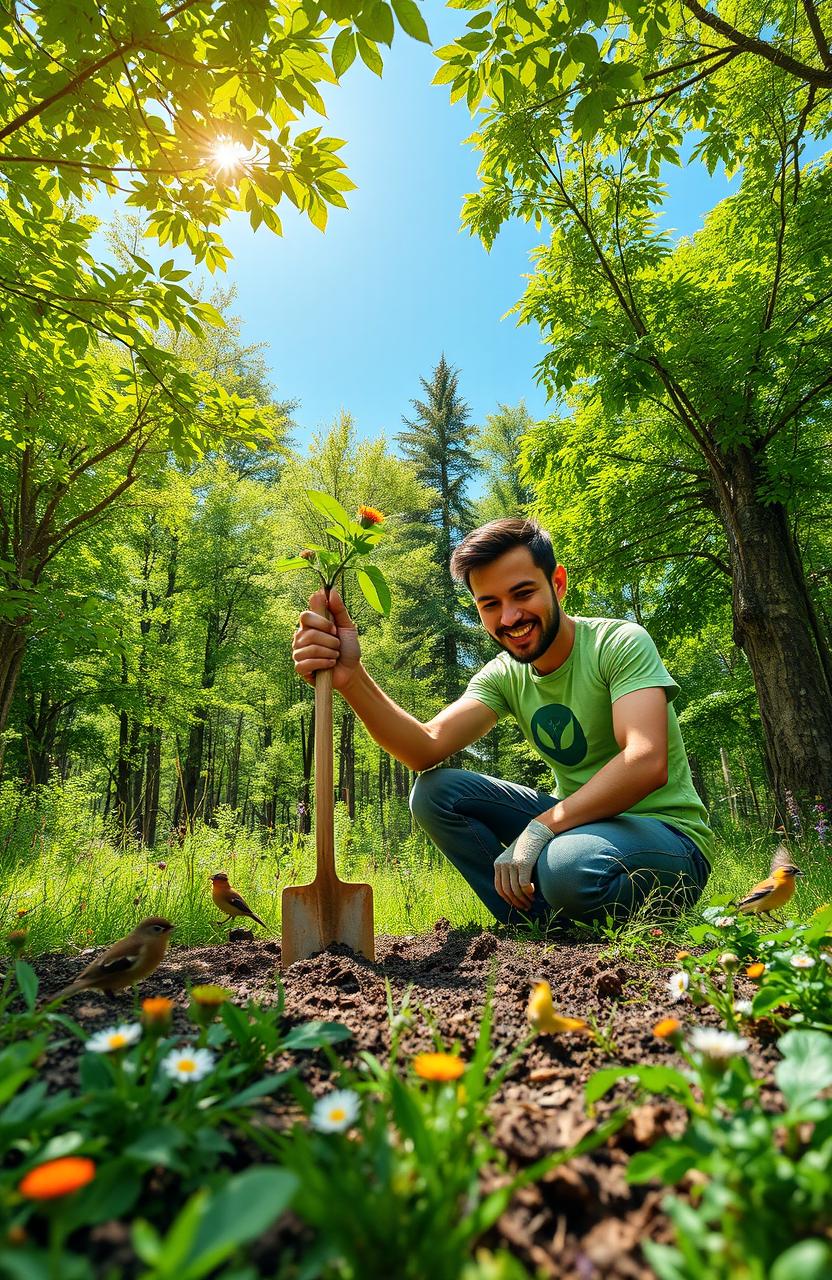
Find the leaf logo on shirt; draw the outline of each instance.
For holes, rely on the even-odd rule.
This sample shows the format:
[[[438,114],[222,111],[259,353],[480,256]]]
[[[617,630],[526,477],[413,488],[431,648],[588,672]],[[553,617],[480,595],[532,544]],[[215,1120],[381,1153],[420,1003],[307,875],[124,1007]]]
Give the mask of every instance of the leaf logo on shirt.
[[[537,710],[531,720],[531,731],[534,742],[542,753],[558,763],[571,766],[579,764],[587,754],[587,741],[581,725],[570,708],[561,704],[550,704]]]

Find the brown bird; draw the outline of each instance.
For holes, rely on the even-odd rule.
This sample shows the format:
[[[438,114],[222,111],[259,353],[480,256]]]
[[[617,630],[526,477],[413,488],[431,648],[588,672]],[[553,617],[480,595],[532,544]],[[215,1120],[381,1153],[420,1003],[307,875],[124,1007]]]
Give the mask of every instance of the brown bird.
[[[98,990],[109,994],[130,987],[152,973],[163,960],[174,925],[163,917],[149,917],[142,921],[131,934],[115,943],[81,972],[76,980],[52,998],[62,999],[84,990]]]
[[[266,928],[265,924],[249,907],[239,893],[231,887],[227,873],[223,872],[211,874],[212,888],[212,897],[215,904],[229,919],[241,916],[250,918]],[[221,920],[217,923],[227,923]]]
[[[741,899],[735,905],[742,914],[771,914],[773,910],[786,904],[794,894],[797,876],[805,874],[793,863],[787,847],[779,845],[772,860],[770,876],[756,885]]]

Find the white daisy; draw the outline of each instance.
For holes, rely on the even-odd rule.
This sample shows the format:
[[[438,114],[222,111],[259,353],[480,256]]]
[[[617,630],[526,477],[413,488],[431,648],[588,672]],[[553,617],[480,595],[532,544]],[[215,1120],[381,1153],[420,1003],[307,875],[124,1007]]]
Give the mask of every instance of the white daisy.
[[[752,1001],[748,999],[741,999],[734,1002],[734,1010],[737,1015],[744,1018],[750,1018],[752,1015]]]
[[[335,1090],[316,1101],[310,1116],[310,1125],[321,1133],[345,1132],[354,1124],[360,1109],[360,1100],[358,1094],[350,1090]]]
[[[668,987],[672,1000],[677,1001],[685,995],[689,987],[689,975],[683,970],[672,975],[668,981]]]
[[[161,1066],[163,1071],[171,1078],[177,1082],[197,1082],[204,1078],[214,1067],[215,1055],[208,1050],[195,1048],[191,1046],[185,1046],[181,1049],[172,1051],[162,1061]]]
[[[101,1031],[90,1037],[85,1047],[88,1051],[96,1053],[107,1053],[114,1052],[128,1048],[138,1041],[142,1033],[142,1026],[138,1023],[124,1024]]]
[[[703,1027],[696,1027],[691,1030],[688,1040],[689,1047],[713,1064],[724,1065],[731,1058],[743,1053],[748,1046],[749,1040],[733,1032]]]
[[[713,922],[716,927],[723,928],[728,928],[736,922],[736,916],[718,916]]]
[[[815,959],[811,955],[803,954],[797,954],[790,957],[790,963],[794,968],[804,970],[813,968],[815,964]]]

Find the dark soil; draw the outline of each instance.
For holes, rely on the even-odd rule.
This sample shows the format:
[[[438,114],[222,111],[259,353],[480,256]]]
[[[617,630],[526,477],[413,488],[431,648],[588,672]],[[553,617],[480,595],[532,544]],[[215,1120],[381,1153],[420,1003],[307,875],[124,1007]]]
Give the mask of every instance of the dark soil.
[[[440,920],[432,934],[406,938],[378,937],[375,963],[338,947],[293,966],[283,977],[288,1023],[317,1019],[341,1021],[351,1029],[355,1040],[338,1048],[349,1063],[361,1049],[383,1056],[390,1042],[384,982],[389,980],[396,1008],[412,983],[411,1004],[430,1013],[447,1045],[458,1040],[463,1057],[473,1049],[490,974],[495,974],[494,1041],[500,1059],[528,1032],[525,1011],[532,982],[543,977],[551,984],[558,1012],[597,1020],[615,1047],[607,1053],[585,1036],[539,1036],[508,1078],[492,1110],[496,1139],[515,1171],[552,1151],[572,1145],[591,1130],[612,1104],[601,1103],[593,1120],[586,1115],[582,1089],[592,1072],[602,1065],[674,1061],[674,1051],[651,1036],[651,1027],[669,1013],[693,1020],[689,1002],[673,1005],[666,991],[675,948],[668,945],[663,961],[647,965],[608,958],[600,945],[517,941],[500,933],[455,930]],[[660,1100],[636,1108],[626,1126],[597,1151],[576,1158],[518,1194],[486,1244],[509,1248],[530,1268],[547,1276],[583,1280],[646,1280],[653,1275],[641,1257],[641,1240],[670,1240],[669,1226],[658,1207],[665,1191],[656,1185],[630,1187],[625,1176],[628,1157],[665,1134],[679,1131],[684,1119],[673,1105]],[[233,989],[240,1000],[277,1001],[274,973],[279,964],[280,946],[237,929],[228,944],[189,949],[174,948],[141,994],[166,995],[177,1001],[175,1029],[188,1033],[186,986],[208,981]],[[132,1000],[84,994],[69,1000],[67,1010],[91,1031],[110,1024],[120,1016],[131,1017]],[[35,961],[43,992],[57,989],[70,980],[90,957],[40,956]],[[430,1022],[419,1015],[401,1043],[405,1055],[432,1046]],[[770,1077],[774,1049],[758,1035],[749,1053],[757,1073]],[[321,1055],[306,1055],[303,1074],[313,1090],[326,1087]],[[56,1086],[65,1084],[75,1065],[64,1056],[46,1066]],[[710,1010],[696,1011],[698,1021],[718,1023]]]

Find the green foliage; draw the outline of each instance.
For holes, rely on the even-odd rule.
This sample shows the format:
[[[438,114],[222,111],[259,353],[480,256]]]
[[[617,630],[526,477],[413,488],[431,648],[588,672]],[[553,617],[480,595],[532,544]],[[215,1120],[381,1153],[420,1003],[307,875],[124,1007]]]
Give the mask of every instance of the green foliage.
[[[313,508],[331,522],[326,527],[327,545],[309,545],[295,556],[277,560],[274,567],[280,572],[309,569],[318,577],[327,595],[336,586],[341,589],[346,568],[353,572],[363,596],[376,612],[385,615],[390,612],[391,594],[381,570],[366,559],[384,535],[382,513],[373,508],[359,506],[356,519],[352,518],[336,499],[325,493],[315,490],[306,490],[306,497]]]

